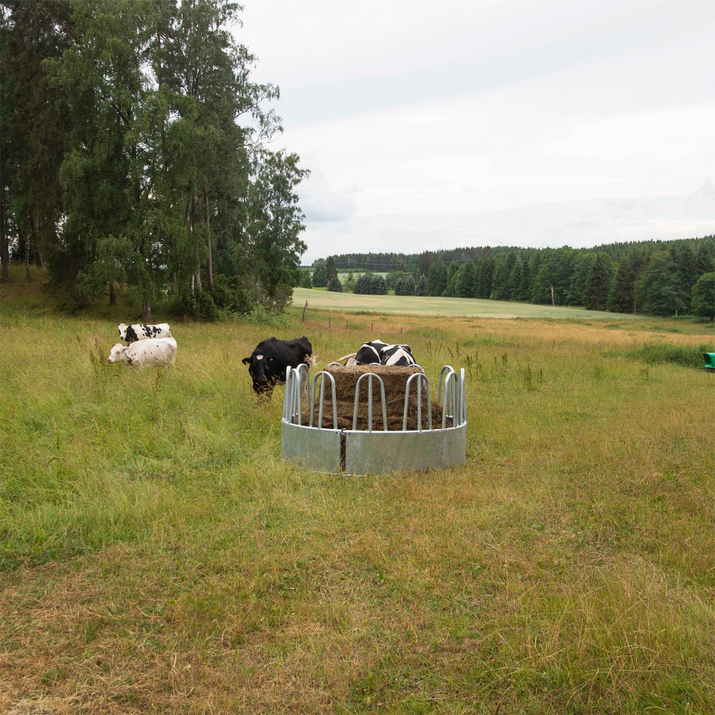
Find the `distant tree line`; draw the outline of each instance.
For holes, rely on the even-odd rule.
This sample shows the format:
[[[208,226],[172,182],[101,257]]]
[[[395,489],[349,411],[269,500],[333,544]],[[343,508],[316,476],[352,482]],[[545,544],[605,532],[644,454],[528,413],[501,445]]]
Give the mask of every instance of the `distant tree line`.
[[[31,280],[31,264],[47,265],[51,287],[66,308],[83,307],[91,296],[106,295],[115,302],[117,290],[128,288],[130,297],[142,303],[142,319],[148,320],[155,301],[170,302],[180,311],[205,318],[215,317],[218,309],[245,312],[259,301],[269,308],[284,305],[300,277],[299,257],[306,247],[299,237],[305,226],[295,189],[307,172],[299,167],[297,154],[270,151],[265,143],[281,129],[278,117],[264,105],[279,96],[278,87],[250,80],[255,57],[234,39],[230,29],[239,23],[239,5],[223,0],[0,0],[0,123],[0,258],[3,280],[7,280],[9,260],[24,260],[27,280]]]
[[[715,318],[715,236],[697,239],[610,244],[590,249],[559,248],[533,249],[479,247],[409,255],[401,254],[349,254],[316,260],[314,278],[329,263],[335,268],[349,266],[353,269],[382,266],[399,266],[388,271],[385,287],[400,295],[429,295],[513,301],[569,306],[582,306],[590,309],[629,313],[646,313],[661,316],[692,313],[707,318]],[[359,278],[354,292],[381,292],[371,275],[361,286]]]

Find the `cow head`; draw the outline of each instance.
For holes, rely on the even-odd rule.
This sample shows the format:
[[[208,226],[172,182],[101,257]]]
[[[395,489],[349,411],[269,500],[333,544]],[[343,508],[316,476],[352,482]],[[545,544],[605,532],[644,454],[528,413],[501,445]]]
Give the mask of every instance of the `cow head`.
[[[125,340],[127,325],[123,323],[122,323],[117,326],[118,328],[119,336],[121,340]]]
[[[252,379],[254,391],[258,394],[268,394],[272,393],[276,380],[276,376],[273,371],[272,366],[275,360],[274,356],[254,352],[254,354],[243,359],[242,363],[248,365],[248,369]]]
[[[108,363],[124,362],[125,360],[126,347],[120,343],[116,343],[113,347],[110,352],[108,359]]]

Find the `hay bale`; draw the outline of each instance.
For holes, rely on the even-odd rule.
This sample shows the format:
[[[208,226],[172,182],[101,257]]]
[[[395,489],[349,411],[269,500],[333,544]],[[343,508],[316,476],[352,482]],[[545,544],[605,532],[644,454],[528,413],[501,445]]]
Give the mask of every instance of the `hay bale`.
[[[388,431],[400,431],[403,427],[403,420],[404,398],[397,400],[389,400],[386,404]],[[337,401],[337,428],[349,430],[353,429],[354,401]],[[417,419],[416,398],[413,392],[408,405],[408,411],[407,430],[417,430]],[[368,406],[366,400],[362,400],[359,406],[356,430],[368,430]],[[324,404],[322,428],[334,429],[332,402],[326,397]],[[373,417],[372,428],[376,431],[383,431],[383,417],[379,399],[375,399],[373,405]],[[442,409],[436,402],[432,402],[432,429],[439,429],[442,425]],[[426,400],[423,396],[422,423],[422,429],[427,430],[429,425]],[[310,408],[301,414],[301,424],[306,425],[310,424]],[[313,419],[313,426],[318,427],[319,407],[316,403]],[[447,426],[452,427],[452,419],[447,419]]]
[[[385,388],[386,400],[390,402],[397,399],[404,400],[406,382],[412,374],[424,372],[419,366],[404,367],[398,366],[357,365],[355,366],[329,366],[324,370],[332,375],[335,381],[337,401],[353,402],[355,395],[355,387],[358,380],[363,374],[373,373],[382,378]],[[367,387],[367,379],[361,383],[361,400],[366,401]],[[373,382],[373,388],[376,393],[375,397],[379,400],[379,387]],[[326,398],[331,394],[326,382]],[[416,390],[413,385],[411,391]]]
[[[384,366],[358,366],[330,366],[325,369],[335,380],[338,421],[338,429],[352,429],[354,408],[355,390],[358,379],[366,373],[374,373],[384,381],[388,430],[393,431],[402,430],[405,392],[407,381],[412,374],[424,372],[420,367]],[[368,398],[367,379],[361,383],[357,425],[358,430],[368,430]],[[383,421],[379,386],[373,383],[373,430],[383,430]],[[331,430],[334,426],[331,392],[328,380],[326,383],[324,409],[322,426]],[[412,430],[417,429],[417,409],[416,386],[412,384],[409,398],[407,429]],[[441,428],[442,408],[434,401],[431,406],[433,423],[433,428]],[[428,406],[426,390],[422,388],[422,429],[428,429]],[[301,414],[302,424],[310,424],[310,409]],[[318,422],[319,406],[316,399],[316,407],[313,422],[315,427]]]

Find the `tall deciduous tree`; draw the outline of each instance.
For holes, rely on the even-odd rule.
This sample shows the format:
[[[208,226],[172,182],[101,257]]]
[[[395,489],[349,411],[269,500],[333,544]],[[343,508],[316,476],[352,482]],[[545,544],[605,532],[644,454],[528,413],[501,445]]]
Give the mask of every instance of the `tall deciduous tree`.
[[[306,245],[299,239],[304,227],[304,216],[300,208],[296,187],[307,174],[307,170],[298,167],[298,155],[281,152],[272,153],[264,150],[258,153],[248,197],[248,221],[246,232],[251,245],[256,274],[269,297],[273,298],[280,285],[286,288],[297,285],[299,276],[299,256],[305,251]]]
[[[29,265],[33,256],[41,267],[47,251],[55,248],[58,241],[57,226],[61,213],[61,194],[58,178],[59,169],[66,147],[68,119],[62,94],[49,85],[43,62],[58,58],[74,40],[69,0],[3,0],[0,4],[0,60],[3,64],[0,94],[0,211],[0,256],[2,260],[3,278],[7,279],[8,245],[6,220],[12,216],[26,267],[26,278],[30,278]]]
[[[65,211],[61,259],[56,262],[71,285],[86,294],[102,291],[107,283],[125,282],[143,303],[142,318],[149,319],[153,299],[171,285],[174,292],[201,290],[203,274],[209,290],[213,290],[215,257],[223,274],[234,277],[251,272],[272,299],[279,285],[293,285],[298,254],[305,248],[298,236],[304,225],[294,189],[307,172],[299,168],[297,155],[265,150],[260,143],[280,129],[276,116],[261,103],[279,96],[277,88],[249,81],[254,57],[235,41],[229,27],[238,20],[239,5],[222,0],[71,0],[79,40],[48,68],[54,84],[67,98],[73,128],[61,171]]]

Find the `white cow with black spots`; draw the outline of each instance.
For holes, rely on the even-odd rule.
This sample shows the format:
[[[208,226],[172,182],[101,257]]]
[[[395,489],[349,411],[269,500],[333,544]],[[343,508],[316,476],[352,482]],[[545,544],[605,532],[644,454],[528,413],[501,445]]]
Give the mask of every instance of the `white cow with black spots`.
[[[172,338],[169,324],[158,324],[154,325],[140,324],[136,324],[128,326],[124,323],[117,325],[120,339],[124,340],[129,344],[143,340],[157,338]]]

